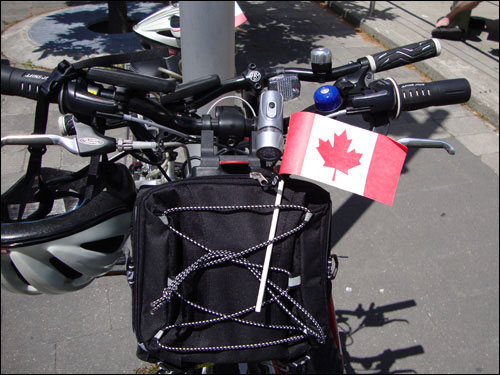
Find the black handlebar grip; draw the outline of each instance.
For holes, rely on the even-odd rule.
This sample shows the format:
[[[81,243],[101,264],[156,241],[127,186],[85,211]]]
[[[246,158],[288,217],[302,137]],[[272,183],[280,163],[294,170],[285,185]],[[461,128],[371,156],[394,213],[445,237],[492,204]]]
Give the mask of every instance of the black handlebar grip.
[[[425,83],[409,83],[398,85],[402,111],[411,111],[432,106],[438,106],[463,103],[469,100],[471,95],[471,88],[469,82],[465,79],[452,79]]]
[[[48,72],[33,70],[25,70],[11,67],[7,60],[2,60],[1,69],[1,94],[8,95],[19,96],[35,100],[39,100],[41,97],[40,87],[51,74]]]
[[[192,96],[202,93],[209,90],[213,90],[221,85],[220,77],[216,74],[211,74],[213,75],[209,75],[195,79],[186,83],[180,84],[172,94],[166,95],[161,98],[161,102],[163,105],[171,103]]]
[[[175,83],[171,81],[155,77],[143,75],[126,71],[120,71],[98,68],[91,68],[87,73],[87,78],[96,81],[113,85],[146,92],[154,91],[155,92],[169,93],[175,90]]]
[[[441,49],[441,45],[437,39],[430,39],[427,40],[392,49],[371,55],[365,57],[369,61],[372,72],[378,72],[383,71],[402,66],[440,55]]]

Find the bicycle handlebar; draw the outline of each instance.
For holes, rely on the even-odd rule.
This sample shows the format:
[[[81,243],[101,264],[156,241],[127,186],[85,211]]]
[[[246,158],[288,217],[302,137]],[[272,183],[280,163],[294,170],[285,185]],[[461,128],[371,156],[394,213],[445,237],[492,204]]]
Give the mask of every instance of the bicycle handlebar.
[[[441,46],[436,39],[430,39],[359,58],[356,62],[330,69],[325,73],[314,72],[310,69],[281,67],[258,70],[254,64],[250,64],[248,70],[239,76],[221,82],[217,75],[206,76],[180,85],[173,91],[175,84],[170,81],[129,72],[98,68],[91,68],[74,79],[61,86],[58,102],[62,113],[71,113],[88,119],[93,116],[109,117],[117,114],[130,112],[143,115],[159,124],[164,124],[189,134],[199,134],[202,128],[207,128],[207,121],[203,124],[194,117],[179,115],[198,108],[219,96],[228,92],[241,89],[258,92],[269,83],[269,79],[281,75],[294,74],[299,80],[321,82],[332,81],[352,74],[357,75],[366,73],[369,69],[378,72],[439,55]],[[451,80],[427,83],[410,83],[398,85],[392,80],[392,84],[371,85],[360,91],[343,92],[347,113],[396,113],[396,118],[401,110],[409,111],[432,106],[462,103],[468,100],[471,92],[469,84],[465,79]],[[51,74],[42,71],[18,69],[9,66],[7,60],[2,60],[1,70],[2,86],[2,94],[21,96],[36,100],[41,99],[40,87]],[[130,89],[125,91],[99,90],[99,82]],[[144,92],[161,92],[160,103],[145,99]],[[249,127],[246,123],[245,128],[247,133]]]
[[[140,91],[147,92],[151,91],[156,92],[169,93],[175,91],[175,83],[165,79],[143,75],[131,72],[120,70],[114,70],[99,68],[90,68],[85,76],[90,80],[127,88]]]
[[[252,72],[221,82],[216,75],[207,76],[181,85],[174,90],[175,86],[173,82],[129,72],[98,68],[90,68],[86,74],[86,79],[142,91],[152,91],[164,93],[161,99],[162,105],[177,104],[177,110],[193,109],[202,106],[214,98],[231,91],[241,89],[247,89],[254,85],[262,85],[268,78],[281,74],[296,74],[300,80],[305,81],[320,82],[333,81],[343,76],[358,71],[367,65],[375,72],[383,71],[439,55],[441,48],[439,42],[433,38],[364,57],[345,65],[332,68],[329,73],[321,74],[315,74],[311,69],[295,68],[274,68]],[[39,86],[51,75],[46,72],[31,70],[31,71],[13,68],[3,63],[7,60],[2,60],[2,94],[23,96],[35,100],[39,99]],[[189,105],[179,105],[188,97],[195,97]]]
[[[47,79],[50,75],[50,73],[37,70],[28,70],[15,68],[11,67],[7,60],[2,59],[1,70],[1,94],[19,96],[34,100],[39,100],[41,97],[40,87]]]
[[[371,55],[366,56],[370,64],[371,70],[374,72],[379,72],[406,65],[439,55],[441,51],[441,45],[437,39],[430,39],[427,40],[399,47]]]
[[[86,75],[87,79],[113,85],[140,91],[146,92],[155,91],[153,92],[172,93],[175,89],[175,83],[167,80],[125,71],[96,68],[90,68]],[[49,78],[50,73],[38,70],[28,70],[10,67],[8,60],[2,59],[1,72],[1,94],[19,96],[35,100],[41,100],[42,94],[39,87]],[[50,101],[55,104],[56,99]]]
[[[424,108],[431,106],[439,106],[463,103],[469,100],[471,95],[471,88],[469,82],[465,79],[451,79],[439,81],[423,83],[407,83],[398,85],[401,104],[401,110],[406,111],[411,111]]]

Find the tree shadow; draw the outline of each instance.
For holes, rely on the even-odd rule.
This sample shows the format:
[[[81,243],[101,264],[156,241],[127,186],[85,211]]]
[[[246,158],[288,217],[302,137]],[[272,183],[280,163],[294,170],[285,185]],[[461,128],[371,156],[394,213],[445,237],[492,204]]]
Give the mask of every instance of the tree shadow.
[[[369,327],[382,327],[391,323],[404,323],[409,324],[409,321],[402,319],[389,319],[383,314],[417,306],[415,300],[408,300],[392,304],[376,307],[374,303],[370,304],[369,308],[365,310],[360,303],[354,311],[346,310],[336,310],[337,320],[344,359],[346,373],[352,374],[361,373],[383,374],[396,373],[416,373],[414,369],[395,370],[391,371],[391,367],[395,364],[397,360],[424,353],[423,347],[419,345],[394,350],[390,349],[386,349],[380,355],[369,357],[355,357],[350,355],[347,348],[353,344],[354,340],[354,334],[364,328]],[[351,322],[352,318],[362,319],[357,327],[353,328]],[[363,368],[357,368],[359,364]]]
[[[253,62],[263,68],[285,64],[293,62],[297,64],[309,64],[310,54],[311,49],[323,46],[320,40],[331,35],[337,38],[344,38],[355,35],[355,30],[330,12],[317,3],[303,2],[261,1],[263,2],[238,2],[248,21],[240,26],[236,34],[236,72],[246,69],[249,62]]]
[[[369,2],[343,2],[342,6],[344,14],[355,13],[364,16],[363,19],[374,20],[378,19],[381,20],[392,20],[398,17],[390,12],[393,8],[389,7],[380,10],[380,2],[377,8],[377,4],[373,4],[373,9],[371,15],[369,13],[371,8],[365,4]],[[328,6],[334,9],[338,9],[337,8],[334,1],[330,2],[326,2]]]
[[[108,16],[108,7],[106,3],[99,2],[67,2],[72,4],[78,3],[79,7],[71,7],[45,17],[33,25],[29,31],[30,37],[41,45],[33,52],[42,52],[40,59],[50,56],[72,56],[77,60],[93,54],[112,54],[141,50],[139,38],[132,32],[121,34],[101,34],[89,30],[87,26],[106,20]],[[152,4],[127,2],[127,14],[130,20],[139,21],[165,6],[165,4]]]

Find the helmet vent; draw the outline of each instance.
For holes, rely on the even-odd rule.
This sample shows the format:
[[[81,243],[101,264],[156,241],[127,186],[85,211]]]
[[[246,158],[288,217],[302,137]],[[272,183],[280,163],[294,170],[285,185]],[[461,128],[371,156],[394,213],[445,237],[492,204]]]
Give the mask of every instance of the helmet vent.
[[[26,220],[30,215],[34,214],[38,210],[40,206],[40,202],[34,202],[30,203],[27,203],[22,217],[21,220]],[[9,219],[9,221],[17,221],[18,219],[20,204],[8,204],[7,207]],[[2,222],[4,222],[3,218],[2,217]]]
[[[49,261],[54,267],[66,277],[70,279],[76,279],[82,276],[83,275],[79,272],[70,267],[69,266],[58,259],[54,257],[52,257]]]
[[[31,285],[22,275],[17,268],[13,262],[12,261],[10,262],[13,269],[17,275],[20,279],[22,281],[26,284],[29,285]]]
[[[173,15],[170,19],[170,24],[172,28],[180,28],[180,17],[176,15]]]
[[[124,239],[124,235],[120,236],[112,237],[106,239],[95,241],[85,243],[81,244],[82,248],[89,250],[108,254],[113,253],[120,249]]]
[[[159,31],[158,34],[168,37],[174,38],[172,37],[174,37],[170,30],[161,30],[163,31]]]

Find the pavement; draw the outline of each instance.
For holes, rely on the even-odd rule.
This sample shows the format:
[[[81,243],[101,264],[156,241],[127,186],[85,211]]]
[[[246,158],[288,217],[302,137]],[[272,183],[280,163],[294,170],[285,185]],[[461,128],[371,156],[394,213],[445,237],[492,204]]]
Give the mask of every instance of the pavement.
[[[499,109],[499,86],[493,83],[498,81],[499,73],[499,60],[498,51],[499,31],[498,18],[492,15],[498,15],[498,1],[484,1],[472,11],[472,16],[486,20],[486,25],[483,30],[471,31],[465,41],[457,41],[441,40],[443,51],[439,58],[426,60],[414,64],[419,70],[425,73],[433,80],[456,78],[467,78],[470,82],[473,94],[468,105],[491,122],[498,128]],[[369,16],[369,9],[370,1],[333,1],[329,3],[331,8],[340,14],[352,24],[359,26],[361,30],[374,37],[388,48],[392,48],[410,43],[420,36],[423,40],[429,38],[434,27],[436,18],[449,12],[450,6],[449,2],[443,1],[435,1],[431,5],[423,1],[375,1],[374,11]]]
[[[466,41],[442,41],[442,55],[427,61],[381,73],[378,77],[392,76],[399,83],[465,77],[472,85],[472,97],[468,104],[440,107],[405,113],[391,124],[388,135],[396,139],[410,136],[446,140],[456,148],[456,155],[450,156],[441,150],[409,150],[392,208],[328,187],[333,203],[333,232],[334,252],[343,256],[333,291],[348,373],[499,373],[499,252],[498,27],[498,2],[483,1],[472,13],[486,20],[488,28]],[[147,364],[135,358],[135,337],[131,329],[131,295],[124,276],[99,278],[82,291],[60,296],[23,296],[1,291],[1,373],[130,373]],[[434,21],[448,11],[452,1],[421,1],[376,2],[374,12],[368,17],[369,1],[309,2],[238,2],[249,20],[236,33],[236,70],[241,71],[251,61],[262,67],[279,65],[308,67],[311,48],[323,46],[333,50],[333,65],[339,65],[372,53],[429,38]],[[8,58],[14,66],[52,69],[62,58],[74,61],[94,55],[139,49],[133,33],[119,36],[88,32],[87,25],[102,20],[105,3],[48,1],[19,2],[1,1],[2,58]],[[31,132],[35,105],[33,101],[1,95],[1,135]],[[27,160],[25,148],[10,147],[1,150],[2,192],[25,172]],[[75,170],[89,162],[53,146],[44,157],[44,165]],[[304,82],[300,99],[286,103],[286,115],[310,105],[316,85]],[[142,2],[129,2],[129,13],[140,19],[160,5]],[[57,106],[51,106],[48,132],[57,133]],[[343,117],[343,121],[362,125],[360,117]]]

